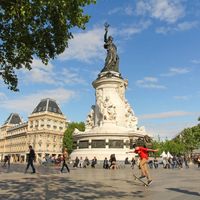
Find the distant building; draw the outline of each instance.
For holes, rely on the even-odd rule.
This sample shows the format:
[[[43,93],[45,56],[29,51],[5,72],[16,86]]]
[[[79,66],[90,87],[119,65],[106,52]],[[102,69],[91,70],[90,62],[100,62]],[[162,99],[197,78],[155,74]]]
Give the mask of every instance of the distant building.
[[[10,155],[13,162],[25,162],[29,151],[28,146],[32,145],[36,153],[36,157],[37,161],[47,155],[52,156],[57,156],[62,153],[63,141],[63,136],[66,129],[67,123],[66,119],[55,100],[47,98],[40,101],[40,102],[29,117],[27,122],[23,122],[20,116],[16,113],[12,113],[5,122],[0,128],[0,160],[3,160],[6,155]]]

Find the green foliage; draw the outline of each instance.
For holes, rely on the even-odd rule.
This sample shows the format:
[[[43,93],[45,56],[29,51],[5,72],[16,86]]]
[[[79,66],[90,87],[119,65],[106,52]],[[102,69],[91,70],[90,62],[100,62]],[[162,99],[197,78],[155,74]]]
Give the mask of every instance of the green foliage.
[[[75,129],[76,128],[80,131],[84,131],[85,129],[85,124],[83,122],[77,123],[79,122],[72,122],[70,123],[69,123],[67,128],[64,134],[63,142],[63,146],[67,148],[69,153],[71,153],[73,150],[73,136],[72,136]]]
[[[184,145],[187,152],[190,153],[195,149],[200,148],[200,126],[193,126],[195,127],[184,129],[181,133],[179,138],[179,142],[180,140]]]
[[[160,155],[163,151],[168,152],[168,151],[172,154],[178,155],[179,154],[188,154],[192,153],[193,150],[196,149],[200,148],[200,126],[198,125],[191,128],[187,128],[182,131],[177,137],[171,140],[166,140],[162,142],[160,141],[153,141],[153,148],[155,149],[159,149],[158,155]]]
[[[63,52],[68,45],[68,40],[72,38],[73,36],[70,30],[75,27],[85,29],[85,25],[89,20],[89,16],[84,14],[83,8],[88,5],[95,2],[95,0],[1,0],[0,3],[0,76],[8,86],[8,88],[14,91],[18,91],[17,87],[18,81],[15,71],[21,68],[25,68],[31,71],[31,64],[34,56],[40,58],[44,64],[47,64],[50,59],[54,59],[58,55]]]

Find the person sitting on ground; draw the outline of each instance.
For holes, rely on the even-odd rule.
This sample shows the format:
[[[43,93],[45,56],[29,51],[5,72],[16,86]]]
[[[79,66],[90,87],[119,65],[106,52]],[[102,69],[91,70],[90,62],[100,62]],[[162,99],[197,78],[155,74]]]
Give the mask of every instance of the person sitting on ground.
[[[86,156],[83,163],[83,168],[85,168],[90,165],[90,162],[87,156]]]
[[[95,168],[96,163],[97,165],[97,161],[96,157],[94,157],[91,162],[91,167],[94,168]]]
[[[110,160],[110,167],[108,168],[113,169],[117,169],[116,159],[115,154],[111,154],[110,158],[109,162]]]
[[[125,166],[126,164],[130,164],[130,163],[128,159],[128,157],[126,157],[124,162]]]

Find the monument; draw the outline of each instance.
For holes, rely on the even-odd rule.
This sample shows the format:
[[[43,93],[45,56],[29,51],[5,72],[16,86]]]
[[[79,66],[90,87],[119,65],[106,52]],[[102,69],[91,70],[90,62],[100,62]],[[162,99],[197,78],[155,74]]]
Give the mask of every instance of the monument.
[[[105,27],[104,42],[104,47],[107,51],[107,55],[105,60],[105,64],[103,68],[99,74],[96,80],[94,80],[92,84],[95,90],[96,101],[94,105],[91,106],[91,110],[88,115],[85,123],[86,125],[86,130],[82,132],[76,129],[73,134],[74,145],[75,149],[71,154],[71,158],[75,159],[76,156],[85,158],[87,156],[90,160],[95,156],[99,160],[104,160],[105,157],[109,158],[111,154],[115,154],[118,161],[119,160],[123,160],[129,155],[125,153],[130,150],[132,146],[139,137],[144,137],[146,134],[144,127],[138,127],[138,120],[133,111],[130,105],[125,97],[125,92],[127,88],[128,82],[127,80],[123,79],[119,71],[119,57],[117,53],[117,48],[113,42],[113,38],[111,36],[107,36],[109,26],[106,22]]]

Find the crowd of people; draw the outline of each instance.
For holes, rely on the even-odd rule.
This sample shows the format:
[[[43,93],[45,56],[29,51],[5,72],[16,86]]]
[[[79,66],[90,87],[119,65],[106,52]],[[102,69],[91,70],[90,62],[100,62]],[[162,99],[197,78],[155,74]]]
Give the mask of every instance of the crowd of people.
[[[161,158],[153,157],[155,158],[148,158],[148,156],[145,157],[143,154],[139,153],[141,151],[137,150],[137,146],[134,151],[128,153],[138,153],[139,157],[134,157],[129,161],[128,157],[126,157],[124,161],[124,165],[130,165],[133,170],[136,166],[138,166],[140,170],[144,165],[141,164],[144,163],[145,165],[145,170],[147,164],[151,170],[153,168],[157,169],[158,167],[162,167],[165,169],[184,168],[189,168],[189,162],[191,162],[192,161],[195,165],[196,163],[199,169],[200,167],[200,155],[197,155],[190,157],[179,155],[168,156],[170,157],[165,156]],[[68,152],[66,148],[64,148],[62,154],[57,157],[57,158],[53,156],[51,157],[47,155],[42,159],[44,160],[40,160],[40,164],[45,165],[49,164],[56,165],[60,167],[60,170],[62,173],[65,167],[69,173],[71,171],[70,170],[68,166],[69,163],[72,163],[73,168],[85,168],[89,167],[94,168],[96,167],[97,163],[97,158],[94,156],[92,160],[89,160],[87,156],[83,159],[83,157],[78,158],[77,156],[74,161],[70,161],[70,158]],[[103,164],[101,160],[98,164],[101,165],[105,169],[118,169],[119,167],[115,154],[111,154],[109,160],[106,156],[105,159],[104,157]],[[29,155],[27,161],[27,165],[25,169],[25,173],[27,172],[30,166],[31,166],[32,170],[32,174],[36,172],[34,165],[34,164],[36,157],[35,158],[35,153],[31,145],[29,147]],[[2,167],[5,167],[10,168],[10,156],[9,155],[5,156],[4,161]],[[149,150],[154,151],[156,150],[154,150],[141,147],[139,147],[146,151],[145,155],[147,155]],[[143,156],[146,158],[143,162]]]

